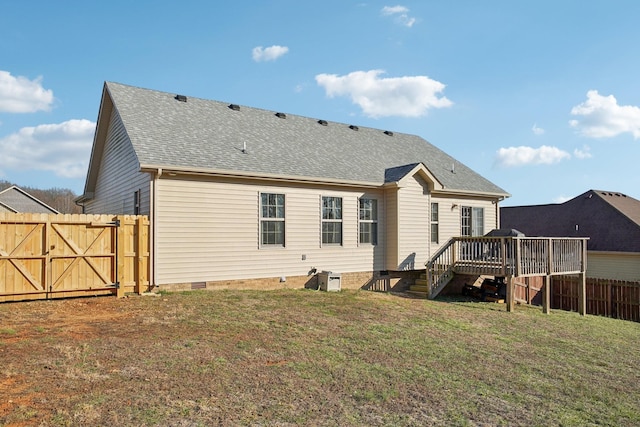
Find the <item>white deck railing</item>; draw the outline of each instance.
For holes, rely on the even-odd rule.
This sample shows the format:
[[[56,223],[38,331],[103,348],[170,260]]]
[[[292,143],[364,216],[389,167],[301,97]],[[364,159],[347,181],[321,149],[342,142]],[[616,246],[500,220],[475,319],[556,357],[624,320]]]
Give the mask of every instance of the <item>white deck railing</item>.
[[[435,296],[446,284],[455,273],[501,276],[524,277],[529,276],[578,274],[586,271],[586,252],[587,238],[511,237],[453,237],[426,263],[431,296]]]

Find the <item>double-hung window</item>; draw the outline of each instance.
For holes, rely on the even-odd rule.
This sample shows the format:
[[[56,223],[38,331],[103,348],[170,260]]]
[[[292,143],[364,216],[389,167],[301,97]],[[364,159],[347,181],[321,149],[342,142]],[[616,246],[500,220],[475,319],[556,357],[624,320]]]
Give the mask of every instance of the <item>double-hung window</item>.
[[[431,203],[431,243],[439,243],[439,207],[438,203]]]
[[[322,233],[322,244],[342,244],[342,197],[332,197],[322,196]]]
[[[377,211],[377,200],[373,199],[361,198],[359,201],[359,242],[362,244],[367,244],[377,245],[378,224],[377,222],[378,218]]]
[[[285,246],[285,194],[261,193],[260,225],[261,245],[266,246]]]
[[[461,235],[473,237],[478,236],[484,236],[484,208],[462,206],[461,211]]]

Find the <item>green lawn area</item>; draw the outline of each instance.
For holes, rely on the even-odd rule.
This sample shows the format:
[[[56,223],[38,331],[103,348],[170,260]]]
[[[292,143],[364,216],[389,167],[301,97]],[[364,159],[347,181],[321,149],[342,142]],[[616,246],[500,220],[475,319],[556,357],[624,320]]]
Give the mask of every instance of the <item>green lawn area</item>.
[[[320,292],[309,290],[273,291],[197,291],[118,300],[110,297],[0,304],[0,425],[167,425],[178,426],[245,425],[273,426],[314,425],[345,426],[377,425],[544,426],[640,426],[640,323],[555,311],[546,316],[538,307],[517,306],[511,314],[500,304],[447,300],[428,301],[365,291]]]

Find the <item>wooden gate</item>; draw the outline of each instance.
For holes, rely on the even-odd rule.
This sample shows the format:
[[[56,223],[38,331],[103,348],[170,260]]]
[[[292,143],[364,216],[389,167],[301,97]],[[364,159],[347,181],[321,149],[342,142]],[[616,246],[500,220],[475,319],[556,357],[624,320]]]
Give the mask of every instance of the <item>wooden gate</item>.
[[[77,215],[0,214],[0,301],[8,301],[111,294],[123,296],[125,292],[143,292],[149,288],[149,222],[147,217],[139,216]]]

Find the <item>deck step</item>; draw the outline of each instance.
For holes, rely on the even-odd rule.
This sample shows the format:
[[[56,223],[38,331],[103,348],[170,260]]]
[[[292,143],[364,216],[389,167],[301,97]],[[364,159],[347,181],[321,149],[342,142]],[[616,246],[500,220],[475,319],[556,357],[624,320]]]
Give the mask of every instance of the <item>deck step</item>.
[[[428,293],[429,291],[429,286],[425,284],[414,284],[409,287],[409,290],[412,291],[419,292],[423,292]]]
[[[420,279],[415,279],[414,283],[415,285],[424,286],[428,286],[428,280],[425,278],[418,278]]]
[[[406,293],[416,298],[419,298],[428,299],[428,292],[423,292],[419,291],[407,290]]]

